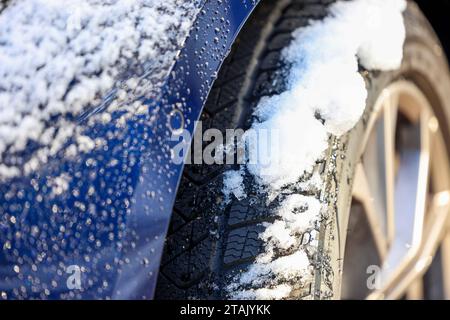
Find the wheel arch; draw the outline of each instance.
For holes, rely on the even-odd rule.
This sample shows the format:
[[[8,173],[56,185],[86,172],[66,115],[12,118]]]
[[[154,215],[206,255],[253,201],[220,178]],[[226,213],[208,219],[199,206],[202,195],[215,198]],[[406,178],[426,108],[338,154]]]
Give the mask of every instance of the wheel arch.
[[[244,25],[248,21],[257,5],[266,0],[245,0],[241,1],[228,0],[224,1],[205,1],[198,14],[189,34],[165,83],[159,112],[158,127],[170,129],[171,117],[175,110],[177,115],[181,115],[184,128],[192,137],[195,130],[195,125],[202,113],[208,96],[214,83],[216,77]],[[158,237],[162,239],[166,237],[168,229],[172,216],[172,212],[185,163],[175,164],[166,157],[164,161],[159,164],[160,167],[168,166],[173,175],[166,183],[170,184],[170,188],[175,191],[165,198],[170,203],[165,203],[164,208],[160,209],[158,230],[152,230],[152,233],[158,233]],[[126,297],[139,297],[142,290],[151,290],[150,298],[154,296],[154,291],[158,277],[152,277],[150,283],[146,280],[146,288],[142,288],[142,284],[135,281],[136,285]],[[160,260],[154,262],[154,274],[157,276],[163,248],[161,242],[161,247],[156,248]],[[172,141],[167,141],[168,147],[171,148],[178,142]],[[161,132],[160,136],[167,137],[167,133]]]

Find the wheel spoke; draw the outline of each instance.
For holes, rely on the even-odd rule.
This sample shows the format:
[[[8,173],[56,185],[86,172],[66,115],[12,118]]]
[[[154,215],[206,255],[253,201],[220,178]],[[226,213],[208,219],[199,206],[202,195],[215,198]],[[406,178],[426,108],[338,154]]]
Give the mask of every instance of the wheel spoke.
[[[424,118],[420,125],[409,128],[405,132],[408,139],[403,142],[403,149],[400,154],[400,158],[401,164],[399,169],[395,186],[395,206],[396,220],[402,222],[395,225],[395,238],[383,267],[383,274],[382,281],[390,281],[391,275],[395,274],[395,270],[404,266],[405,259],[409,256],[414,255],[421,245],[423,232],[423,226],[425,211],[425,202],[427,193],[429,166],[429,131],[423,125],[428,120]]]
[[[384,120],[384,150],[386,193],[386,227],[388,243],[392,243],[395,232],[395,214],[394,210],[395,204],[395,149],[395,140],[398,105],[398,96],[395,94],[391,94],[387,100],[386,98],[386,103],[383,114]]]
[[[430,150],[432,135],[430,131],[429,124],[432,117],[428,109],[425,109],[422,113],[421,117],[420,130],[421,135],[420,138],[420,161],[417,186],[416,202],[415,203],[416,207],[415,218],[415,228],[412,242],[413,246],[419,246],[422,242],[424,228],[423,225],[425,216],[427,196],[428,196],[428,187],[430,171]]]
[[[441,251],[442,257],[442,263],[443,281],[444,295],[445,299],[449,300],[450,298],[450,232],[448,226],[447,227],[447,232],[443,240],[442,245]]]
[[[354,185],[353,190],[353,195],[354,199],[358,200],[363,206],[372,232],[375,244],[377,248],[378,254],[382,260],[385,256],[387,251],[387,244],[386,240],[381,223],[374,204],[374,198],[372,197],[370,188],[365,171],[363,166],[360,162],[356,168]]]
[[[364,144],[361,150],[361,160],[356,169],[353,191],[353,196],[363,207],[371,230],[372,238],[381,259],[382,270],[378,275],[379,287],[370,293],[368,298],[396,299],[406,295],[410,299],[424,299],[424,282],[423,277],[430,265],[438,247],[442,245],[443,280],[446,297],[450,298],[450,229],[450,221],[446,223],[450,210],[450,170],[449,161],[438,119],[434,115],[433,111],[426,98],[415,85],[405,81],[400,81],[385,89],[375,105],[376,113],[367,121],[372,130],[365,135]]]
[[[403,268],[408,270],[398,282],[394,285],[386,297],[390,299],[398,299],[412,283],[423,277],[424,274],[431,264],[432,258],[438,248],[439,243],[443,236],[445,230],[448,213],[450,208],[449,205],[450,195],[449,191],[441,191],[433,196],[430,202],[430,207],[427,213],[428,219],[430,223],[424,228],[424,236],[429,240],[422,243],[414,250],[409,254],[407,261],[404,262],[405,267]]]
[[[420,277],[415,280],[414,280],[410,286],[407,291],[407,299],[410,300],[422,300],[424,296],[423,278],[421,277]]]
[[[448,214],[450,207],[450,191],[442,191],[434,195],[430,203],[430,207],[427,214],[430,225],[423,231],[429,241],[423,243],[414,250],[409,252],[408,256],[404,260],[402,264],[402,268],[397,268],[396,272],[392,273],[387,273],[385,268],[381,276],[382,282],[382,288],[370,294],[367,299],[399,299],[405,292],[409,294],[408,290],[413,286],[415,281],[420,281],[427,269],[431,263],[431,259],[434,255],[444,231]],[[417,294],[417,288],[415,288],[415,294]],[[389,274],[390,278],[386,277]]]

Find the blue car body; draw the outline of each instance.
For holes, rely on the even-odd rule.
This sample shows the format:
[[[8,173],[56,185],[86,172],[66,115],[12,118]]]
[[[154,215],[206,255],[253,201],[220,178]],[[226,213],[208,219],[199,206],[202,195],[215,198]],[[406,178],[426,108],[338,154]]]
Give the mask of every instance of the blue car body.
[[[149,112],[129,119],[124,127],[119,128],[110,123],[92,125],[85,134],[94,139],[101,137],[107,140],[107,148],[96,149],[89,154],[80,154],[75,160],[66,158],[60,152],[37,171],[25,176],[16,177],[0,183],[0,297],[11,299],[23,298],[76,299],[151,299],[154,294],[162,251],[183,166],[171,161],[170,150],[175,142],[170,140],[172,130],[182,125],[192,134],[194,123],[199,117],[213,81],[237,34],[258,2],[250,0],[200,1],[199,12],[170,72],[163,82],[162,93],[157,100],[145,99]],[[67,191],[56,195],[52,193],[49,181],[63,174],[71,177]],[[77,119],[81,126],[87,122],[92,114],[102,112],[100,106],[87,111]],[[80,271],[80,286],[73,288],[68,285],[69,277]],[[219,38],[216,30],[222,30]],[[112,166],[111,159],[116,159]]]

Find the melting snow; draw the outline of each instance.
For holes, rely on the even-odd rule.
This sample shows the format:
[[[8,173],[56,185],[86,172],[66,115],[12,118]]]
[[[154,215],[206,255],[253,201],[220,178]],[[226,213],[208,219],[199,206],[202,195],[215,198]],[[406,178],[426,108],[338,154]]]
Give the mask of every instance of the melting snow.
[[[367,93],[364,80],[358,70],[358,64],[370,70],[389,70],[398,68],[402,60],[405,31],[402,13],[406,7],[406,0],[355,0],[336,2],[329,7],[329,15],[321,21],[311,21],[310,25],[294,31],[292,43],[282,51],[282,57],[290,67],[287,80],[287,90],[281,94],[263,98],[258,104],[252,129],[278,130],[279,141],[248,140],[248,149],[258,149],[265,153],[267,149],[278,150],[280,157],[266,165],[255,163],[245,165],[248,170],[262,186],[274,195],[280,194],[280,187],[297,182],[304,173],[310,173],[316,162],[321,159],[328,146],[329,135],[341,136],[353,127],[360,118],[365,108]],[[322,211],[322,204],[313,196],[308,197],[292,194],[283,201],[278,209],[276,222],[266,225],[266,229],[260,236],[266,243],[265,251],[248,270],[239,275],[235,282],[229,286],[230,297],[236,298],[281,299],[289,296],[291,288],[284,284],[280,285],[280,280],[302,281],[312,275],[308,256],[304,250],[295,250],[299,245],[299,234],[313,228]],[[291,250],[295,253],[276,258],[274,250]],[[317,187],[323,184],[315,176],[312,186]],[[270,289],[251,289],[263,285]]]
[[[297,244],[299,236],[310,228],[319,217],[322,207],[320,201],[313,197],[309,196],[309,197],[297,194],[291,194],[281,204],[277,212],[277,219],[274,223],[270,224],[261,235],[261,238],[266,242],[266,253],[268,253],[268,258],[272,258],[273,249],[280,248],[286,250],[291,248]]]
[[[232,299],[271,299],[275,298],[280,299],[287,297],[291,290],[290,286],[286,284],[278,284],[278,282],[283,281],[287,282],[292,281],[296,282],[300,278],[311,277],[311,272],[307,255],[304,251],[299,250],[290,255],[282,257],[266,263],[258,261],[250,266],[249,270],[241,275],[235,284],[230,285],[228,289],[232,292]],[[254,289],[253,288],[241,290],[242,287],[247,285],[266,288]]]
[[[312,22],[310,26],[296,30],[293,34],[293,41],[283,52],[283,58],[290,67],[287,90],[281,94],[263,99],[258,106],[255,115],[259,118],[252,126],[256,129],[278,130],[280,137],[279,141],[273,141],[282,156],[279,161],[275,161],[266,166],[254,165],[249,166],[249,171],[257,177],[261,183],[277,188],[296,181],[305,171],[309,171],[328,146],[328,134],[342,135],[354,126],[364,111],[367,94],[364,79],[358,71],[358,60],[364,66],[373,69],[387,70],[399,67],[402,59],[402,46],[405,35],[402,14],[405,4],[404,0],[359,0],[347,2],[338,2],[330,7],[330,15],[322,21]],[[266,141],[251,148],[267,149]]]
[[[0,178],[11,177],[21,173],[18,167],[5,164],[5,152],[19,152],[25,149],[29,140],[39,143],[41,153],[33,157],[25,167],[25,172],[34,170],[51,155],[59,151],[68,137],[75,136],[75,143],[82,142],[77,151],[88,152],[94,145],[84,137],[74,121],[64,120],[79,115],[89,106],[98,106],[107,94],[113,93],[110,109],[130,106],[135,109],[139,107],[133,100],[137,97],[154,95],[164,75],[168,73],[179,48],[184,41],[198,11],[197,1],[173,0],[160,1],[146,0],[23,0],[11,2],[0,15],[0,92]]]
[[[248,290],[236,293],[234,297],[235,299],[246,300],[280,300],[289,295],[291,288],[288,284],[282,284],[271,288],[264,288]]]
[[[225,203],[227,203],[231,200],[230,197],[232,193],[238,200],[242,200],[247,196],[244,187],[243,178],[242,173],[243,175],[243,170],[232,170],[224,172],[224,180],[223,193],[225,197]]]

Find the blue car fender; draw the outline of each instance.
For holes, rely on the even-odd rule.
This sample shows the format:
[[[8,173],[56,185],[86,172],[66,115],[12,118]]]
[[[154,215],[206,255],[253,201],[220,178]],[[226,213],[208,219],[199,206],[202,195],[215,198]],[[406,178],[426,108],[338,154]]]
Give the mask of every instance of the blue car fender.
[[[106,141],[99,147],[74,159],[61,152],[53,156],[37,171],[0,182],[0,238],[3,249],[0,253],[0,297],[8,298],[91,299],[151,299],[154,294],[164,242],[184,164],[172,162],[171,151],[176,142],[171,140],[172,132],[183,128],[192,134],[215,78],[240,29],[258,2],[245,0],[200,1],[198,14],[170,72],[162,81],[161,94],[154,98],[142,98],[146,111],[119,122],[115,121],[121,116],[120,110],[109,122],[93,124],[89,122],[92,115],[107,112],[100,106],[89,110],[76,119],[92,141]],[[69,177],[62,191],[54,193],[57,177]]]

